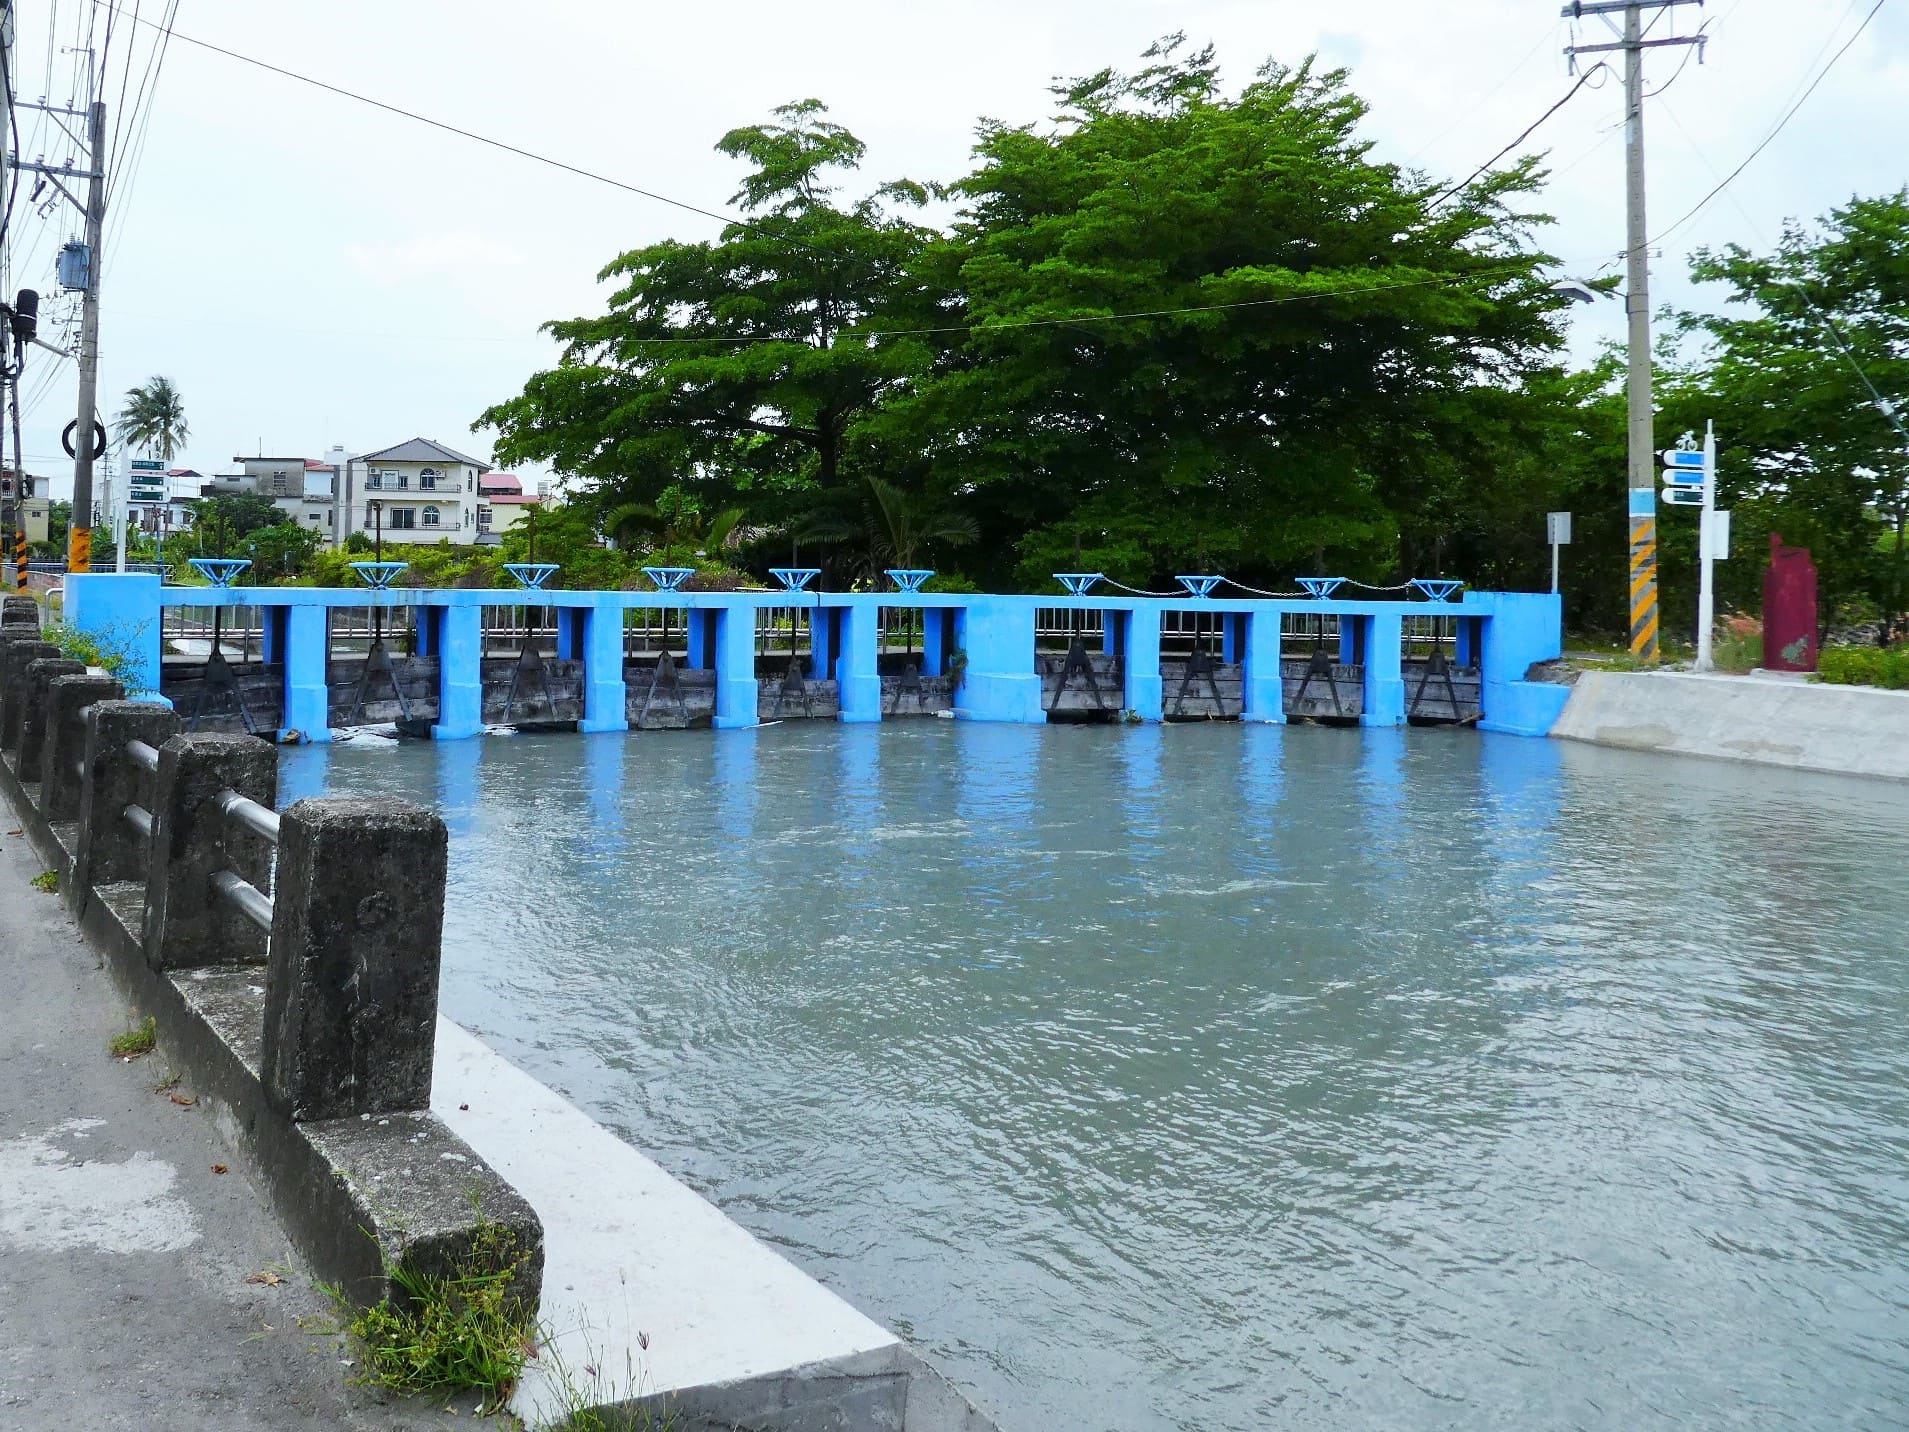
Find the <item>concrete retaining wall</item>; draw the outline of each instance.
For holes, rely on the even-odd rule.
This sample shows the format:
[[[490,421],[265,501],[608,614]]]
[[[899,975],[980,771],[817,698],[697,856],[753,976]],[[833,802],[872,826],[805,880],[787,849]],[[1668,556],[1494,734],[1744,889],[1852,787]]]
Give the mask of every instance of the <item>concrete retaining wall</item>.
[[[1909,780],[1909,693],[1831,685],[1767,676],[1587,672],[1579,679],[1551,735],[1592,744],[1757,763],[1800,770]]]

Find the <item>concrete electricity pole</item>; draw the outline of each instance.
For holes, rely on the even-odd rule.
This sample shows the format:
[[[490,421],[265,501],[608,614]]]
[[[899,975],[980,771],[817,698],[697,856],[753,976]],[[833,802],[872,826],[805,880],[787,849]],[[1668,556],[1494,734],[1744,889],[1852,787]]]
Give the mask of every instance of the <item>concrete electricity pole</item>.
[[[99,352],[99,302],[106,195],[105,172],[105,103],[96,101],[89,107],[89,183],[85,235],[87,262],[78,353],[78,396],[74,446],[75,460],[72,520],[69,524],[69,572],[90,571],[93,472]]]
[[[1567,46],[1567,56],[1623,50],[1626,118],[1626,155],[1628,379],[1629,640],[1632,653],[1648,661],[1658,655],[1657,545],[1656,540],[1656,457],[1653,434],[1652,365],[1643,109],[1643,50],[1663,46],[1705,44],[1703,35],[1672,36],[1651,40],[1644,37],[1643,13],[1685,4],[1703,4],[1700,0],[1581,0],[1563,7],[1564,18],[1623,14],[1621,38],[1611,43]]]

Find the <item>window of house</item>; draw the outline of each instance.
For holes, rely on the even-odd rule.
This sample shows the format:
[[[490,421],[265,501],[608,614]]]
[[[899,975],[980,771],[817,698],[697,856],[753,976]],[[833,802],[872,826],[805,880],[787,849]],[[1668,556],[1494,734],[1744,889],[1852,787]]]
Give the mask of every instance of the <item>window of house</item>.
[[[383,474],[379,471],[374,470],[367,473],[366,482],[366,490],[381,490],[383,486]]]
[[[474,491],[476,484],[475,474],[467,474],[467,492]]]
[[[425,527],[436,527],[440,525],[440,509],[435,506],[425,506],[422,510],[422,522]]]
[[[392,508],[387,512],[388,524],[392,529],[410,529],[414,527],[416,514],[414,509],[408,508]]]
[[[477,511],[476,525],[479,529],[488,531],[492,525],[493,516],[491,507],[480,505]]]
[[[436,490],[440,473],[434,468],[427,467],[420,470],[419,477],[419,487],[424,490]]]

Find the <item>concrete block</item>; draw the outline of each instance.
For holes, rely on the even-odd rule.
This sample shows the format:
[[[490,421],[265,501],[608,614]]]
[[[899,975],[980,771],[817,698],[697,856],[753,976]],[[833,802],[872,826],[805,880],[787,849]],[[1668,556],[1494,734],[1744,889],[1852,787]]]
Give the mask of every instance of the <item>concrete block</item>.
[[[145,909],[144,945],[148,961],[156,971],[262,961],[263,933],[213,893],[211,876],[228,869],[261,890],[270,890],[274,854],[268,843],[253,833],[234,828],[214,801],[227,787],[269,808],[276,804],[277,748],[253,737],[218,734],[174,735],[159,748],[159,766],[154,785],[154,838]]]
[[[16,750],[16,770],[21,781],[38,782],[40,775],[48,718],[48,688],[57,677],[84,675],[87,668],[82,661],[53,657],[30,661],[25,665],[18,743]]]
[[[72,885],[77,901],[91,885],[127,881],[144,882],[150,856],[150,843],[122,815],[128,804],[150,808],[152,777],[125,754],[126,743],[137,739],[157,750],[178,731],[178,715],[169,707],[156,702],[106,700],[86,708],[83,759],[85,767],[80,797],[80,826]]]
[[[283,814],[266,1001],[261,1077],[272,1105],[296,1120],[315,1120],[422,1110],[429,1107],[448,850],[447,828],[435,814],[400,800],[379,797],[301,800]]]
[[[26,626],[37,632],[40,625],[40,610],[38,605],[31,597],[8,595],[0,599],[0,626]]]
[[[12,632],[0,632],[0,747],[16,752],[20,743],[22,718],[26,702],[25,668],[32,661],[60,657],[60,649],[52,643],[17,635]]]
[[[57,677],[49,683],[40,773],[42,811],[48,822],[75,820],[80,811],[87,709],[97,702],[119,700],[126,696],[122,684],[109,676],[82,674]]]

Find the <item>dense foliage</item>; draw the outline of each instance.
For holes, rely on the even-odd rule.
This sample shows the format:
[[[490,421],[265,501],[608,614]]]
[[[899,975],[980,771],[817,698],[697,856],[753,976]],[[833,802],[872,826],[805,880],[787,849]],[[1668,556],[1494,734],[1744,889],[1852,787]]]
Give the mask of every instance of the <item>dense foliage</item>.
[[[1563,325],[1533,201],[1543,175],[1533,158],[1458,187],[1374,159],[1359,132],[1366,111],[1342,72],[1269,63],[1234,94],[1222,87],[1213,55],[1173,38],[1153,48],[1134,74],[1107,71],[1056,86],[1054,116],[1039,125],[982,124],[970,172],[944,187],[900,181],[845,199],[864,147],[810,99],[722,137],[718,150],[746,164],[734,220],[711,242],[649,244],[609,263],[607,311],[548,325],[566,345],[561,363],[483,414],[503,463],[546,461],[573,481],[565,530],[586,565],[600,542],[702,562],[820,562],[836,584],[892,565],[931,566],[989,586],[1050,589],[1052,571],[1086,567],[1150,588],[1185,570],[1219,571],[1268,589],[1321,570],[1379,583],[1443,573],[1488,586],[1537,588],[1549,577],[1543,513],[1577,514],[1563,585],[1572,626],[1616,631],[1624,626],[1624,406],[1616,357],[1570,372],[1557,358]],[[1885,393],[1904,390],[1909,201],[1901,195],[1838,209],[1821,233],[1794,229],[1774,257],[1700,253],[1693,271],[1736,302],[1723,316],[1690,315],[1665,348],[1658,429],[1664,446],[1713,417],[1724,434],[1724,501],[1737,507],[1739,560],[1723,572],[1725,606],[1756,606],[1757,549],[1772,529],[1813,547],[1832,603],[1895,615],[1905,604],[1905,456],[1821,318],[1829,314]],[[1667,627],[1693,606],[1694,525],[1667,513],[1661,536]],[[939,200],[953,209],[939,228],[913,212]]]

